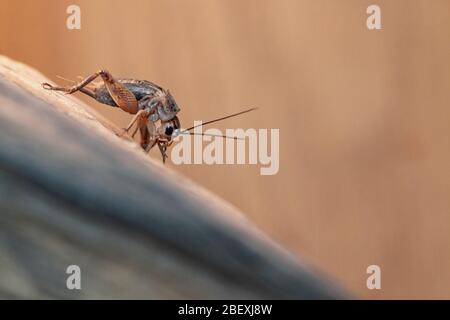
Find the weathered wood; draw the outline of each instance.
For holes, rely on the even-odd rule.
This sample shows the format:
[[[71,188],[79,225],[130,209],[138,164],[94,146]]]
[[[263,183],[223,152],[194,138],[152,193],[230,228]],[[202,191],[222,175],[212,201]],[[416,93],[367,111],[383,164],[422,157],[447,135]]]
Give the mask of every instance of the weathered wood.
[[[192,182],[149,158],[132,142],[118,138],[111,132],[118,132],[117,128],[74,97],[41,89],[40,83],[49,80],[30,68],[4,57],[0,57],[0,298],[335,298],[342,297],[340,291],[307,268],[253,227],[245,217],[233,207]],[[80,265],[82,274],[82,290],[68,290],[66,286],[66,267],[73,264]]]

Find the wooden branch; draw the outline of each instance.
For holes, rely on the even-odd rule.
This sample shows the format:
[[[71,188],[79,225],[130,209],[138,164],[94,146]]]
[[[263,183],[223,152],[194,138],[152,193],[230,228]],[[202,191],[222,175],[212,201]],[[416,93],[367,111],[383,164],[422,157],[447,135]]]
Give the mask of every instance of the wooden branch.
[[[146,156],[134,142],[118,138],[114,133],[120,130],[73,96],[43,90],[40,83],[49,81],[30,67],[0,56],[0,298],[264,298],[343,298],[341,292],[300,263],[251,225],[245,217],[233,207],[197,185]],[[77,264],[81,269],[81,290],[67,290],[66,285],[66,267]]]

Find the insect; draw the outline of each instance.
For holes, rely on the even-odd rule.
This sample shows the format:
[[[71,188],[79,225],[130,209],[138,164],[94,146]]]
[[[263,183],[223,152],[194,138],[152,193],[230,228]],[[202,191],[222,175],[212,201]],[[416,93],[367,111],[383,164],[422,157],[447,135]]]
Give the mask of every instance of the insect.
[[[173,139],[180,134],[194,134],[191,130],[196,127],[181,130],[181,125],[177,115],[180,110],[174,98],[169,91],[147,80],[125,79],[115,79],[107,70],[100,70],[85,78],[71,86],[61,87],[52,85],[48,83],[42,83],[43,88],[48,90],[59,91],[69,94],[79,91],[93,98],[99,102],[107,105],[120,108],[124,111],[134,115],[129,125],[124,129],[123,134],[128,134],[135,123],[136,127],[130,136],[134,137],[138,130],[140,133],[140,145],[148,153],[156,144],[161,152],[163,163],[167,157],[167,148],[173,143]],[[234,114],[203,123],[206,124],[222,120],[257,109],[255,107],[247,110]],[[101,76],[102,82],[94,85],[92,81]],[[220,137],[238,139],[235,137],[221,136]],[[159,128],[155,125],[160,120]]]

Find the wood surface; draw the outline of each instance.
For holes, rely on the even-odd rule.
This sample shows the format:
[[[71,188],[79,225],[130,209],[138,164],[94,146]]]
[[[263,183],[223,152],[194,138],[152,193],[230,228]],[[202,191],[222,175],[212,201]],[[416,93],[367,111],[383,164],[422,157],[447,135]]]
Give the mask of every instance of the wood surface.
[[[309,299],[331,299],[345,297],[341,290],[305,262],[299,261],[257,229],[241,212],[223,200],[158,162],[149,158],[134,142],[115,136],[119,129],[73,96],[43,90],[40,83],[50,81],[32,68],[0,55],[0,298],[19,298],[42,299],[50,298],[79,299],[109,298],[168,299],[238,299],[242,298]],[[66,285],[66,267],[77,264],[81,269],[81,290],[67,290]]]

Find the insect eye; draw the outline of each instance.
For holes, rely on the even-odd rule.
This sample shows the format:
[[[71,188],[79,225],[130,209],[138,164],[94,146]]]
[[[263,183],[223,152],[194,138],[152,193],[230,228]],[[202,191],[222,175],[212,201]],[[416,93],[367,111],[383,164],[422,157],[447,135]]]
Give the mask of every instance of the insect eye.
[[[175,129],[171,126],[169,126],[165,128],[165,133],[167,136],[171,136],[174,130]]]

